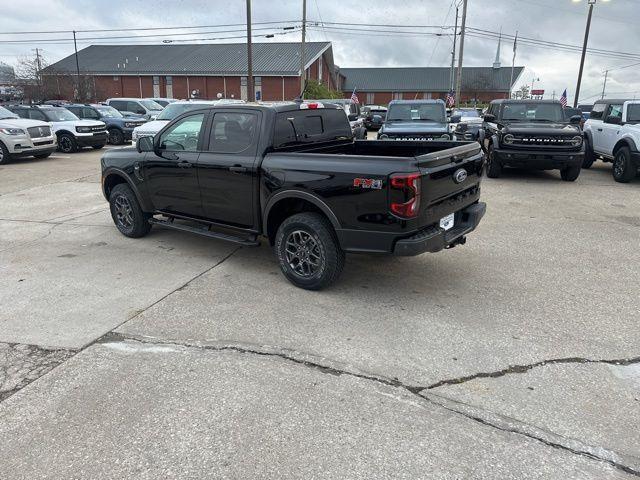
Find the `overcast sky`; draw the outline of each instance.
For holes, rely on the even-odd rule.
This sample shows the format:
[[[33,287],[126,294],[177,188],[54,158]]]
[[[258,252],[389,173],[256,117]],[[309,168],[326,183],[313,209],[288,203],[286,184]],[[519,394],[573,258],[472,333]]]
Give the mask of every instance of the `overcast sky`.
[[[3,0],[0,22],[0,40],[30,40],[28,44],[11,45],[0,42],[0,61],[14,65],[19,56],[33,53],[33,48],[40,47],[50,64],[74,52],[72,44],[46,44],[35,39],[63,36],[59,34],[43,35],[7,35],[2,32],[65,30],[235,24],[245,22],[245,0],[112,0],[108,2],[89,0]],[[586,0],[577,3],[571,0],[469,0],[467,26],[512,35],[518,30],[520,36],[575,45],[582,44],[588,8]],[[419,36],[402,36],[394,34],[349,32],[337,30],[310,28],[307,35],[311,41],[330,40],[333,44],[335,62],[342,67],[367,66],[446,66],[450,64],[451,37]],[[581,93],[581,101],[596,100],[602,90],[603,70],[640,62],[640,0],[598,0],[594,10],[589,47],[636,54],[636,58],[625,59],[587,55]],[[308,0],[307,15],[309,20],[351,23],[354,29],[371,28],[359,24],[453,25],[455,14],[454,0]],[[560,95],[566,87],[571,102],[575,88],[580,57],[579,52],[565,52],[520,44],[517,51],[516,64],[527,67],[517,84],[529,84],[536,77],[535,87]],[[301,18],[302,0],[252,0],[253,22],[276,22],[294,20]],[[619,96],[640,97],[640,65],[610,71],[606,93]],[[497,40],[468,37],[465,43],[464,66],[489,66],[494,62]],[[503,41],[501,60],[503,66],[511,66],[513,42]],[[79,38],[91,36],[148,34],[156,32],[80,33]],[[273,41],[297,41],[301,37],[296,32],[275,37]],[[242,33],[225,33],[216,36],[234,36]],[[82,41],[79,46],[86,46],[90,41]],[[235,42],[241,39],[231,39],[224,42]],[[187,32],[176,30],[171,33]]]

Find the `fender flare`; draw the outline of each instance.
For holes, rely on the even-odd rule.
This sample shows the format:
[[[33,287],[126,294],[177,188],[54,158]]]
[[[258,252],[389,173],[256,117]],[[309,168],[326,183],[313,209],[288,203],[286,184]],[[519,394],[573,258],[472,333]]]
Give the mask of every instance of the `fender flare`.
[[[612,155],[613,154],[622,146],[626,144],[631,150],[632,151],[637,152],[638,150],[635,142],[632,138],[628,137],[624,137],[619,140],[616,143],[612,151]]]
[[[297,190],[285,190],[277,193],[270,197],[263,211],[262,220],[263,224],[262,229],[266,236],[268,233],[267,228],[269,215],[272,209],[279,201],[292,198],[302,199],[308,201],[317,207],[327,216],[333,227],[337,230],[341,228],[340,222],[329,206],[320,198],[308,192]]]
[[[111,175],[115,175],[124,179],[134,193],[137,199],[143,210],[149,212],[153,212],[154,210],[153,206],[142,196],[137,186],[130,177],[125,171],[118,168],[112,167],[108,167],[102,174],[102,187],[103,195],[108,202],[109,200],[108,196],[105,190],[104,181]]]

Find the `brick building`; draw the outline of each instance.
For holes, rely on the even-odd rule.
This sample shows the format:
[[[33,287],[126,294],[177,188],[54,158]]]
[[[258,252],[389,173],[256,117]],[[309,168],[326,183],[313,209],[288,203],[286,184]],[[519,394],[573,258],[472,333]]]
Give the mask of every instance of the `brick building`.
[[[346,98],[350,97],[354,88],[361,102],[367,104],[385,104],[394,99],[440,99],[444,100],[451,86],[450,67],[403,67],[401,68],[340,68],[339,73],[345,78],[341,88]],[[511,87],[511,67],[501,67],[497,65],[493,67],[462,67],[461,102],[469,102],[475,99],[479,102],[487,102],[494,99],[508,98]],[[514,83],[515,83],[525,67],[514,67]]]
[[[80,73],[81,97],[94,100],[103,100],[110,97],[153,97],[188,98],[195,89],[199,98],[214,99],[219,92],[225,97],[247,99],[247,44],[236,43],[230,44],[168,45],[93,45],[78,51]],[[291,100],[300,94],[300,43],[253,43],[253,70],[256,98],[264,100]],[[338,90],[331,42],[307,42],[305,69],[308,78],[321,82],[333,90]],[[43,70],[43,76],[58,94],[59,98],[72,99],[77,81],[75,55],[71,55]]]
[[[80,69],[80,98],[86,100],[102,100],[112,97],[158,97],[189,98],[194,90],[199,98],[214,99],[219,92],[226,98],[247,99],[247,54],[246,43],[228,44],[162,45],[94,45],[78,51],[78,61]],[[450,87],[450,69],[445,67],[371,68],[339,68],[334,63],[331,42],[308,42],[306,46],[305,70],[307,78],[319,81],[331,89],[343,92],[348,98],[355,87],[362,104],[387,104],[391,99],[444,98]],[[256,97],[262,100],[292,100],[300,94],[300,43],[253,43],[253,69]],[[463,67],[461,101],[476,99],[483,101],[507,97],[510,90],[511,67]],[[43,81],[47,82],[48,91],[57,93],[57,98],[73,99],[77,81],[75,55],[71,55],[43,70]],[[514,83],[522,72],[523,67],[515,67]]]

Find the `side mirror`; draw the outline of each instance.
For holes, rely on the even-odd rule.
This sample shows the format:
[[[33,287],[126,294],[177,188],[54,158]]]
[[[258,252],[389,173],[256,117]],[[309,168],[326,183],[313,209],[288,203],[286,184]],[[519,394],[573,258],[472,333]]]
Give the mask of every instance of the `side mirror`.
[[[570,123],[573,124],[580,124],[582,119],[582,116],[580,115],[574,115],[570,117]]]
[[[622,123],[620,117],[610,115],[606,118],[605,123],[616,124],[618,125]]]
[[[374,122],[382,122],[383,120],[382,116],[380,115],[375,114],[372,118]]]
[[[460,123],[461,119],[461,115],[452,115],[450,118],[450,122],[453,123]]]
[[[137,139],[136,144],[136,148],[138,153],[147,152],[154,152],[154,137],[148,136],[144,136]]]
[[[495,122],[496,118],[495,115],[489,114],[485,114],[484,117],[484,122],[490,123]]]
[[[348,116],[348,120],[350,121],[354,121],[358,119],[358,115],[356,114],[349,114]]]

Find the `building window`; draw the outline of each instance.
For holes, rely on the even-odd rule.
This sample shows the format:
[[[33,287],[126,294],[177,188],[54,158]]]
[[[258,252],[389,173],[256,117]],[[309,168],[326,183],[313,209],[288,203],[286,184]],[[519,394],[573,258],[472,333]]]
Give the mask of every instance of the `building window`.
[[[166,76],[165,78],[167,86],[168,85],[172,85],[172,78],[171,76]]]
[[[423,99],[432,99],[432,94],[429,92],[424,92],[423,97]]]
[[[159,85],[160,82],[159,77],[160,76],[153,76],[153,85]]]
[[[393,100],[401,100],[402,98],[402,92],[393,92],[392,96]]]
[[[260,76],[256,76],[255,78],[254,76],[254,86],[260,86],[261,84],[261,78]]]
[[[374,103],[374,93],[370,92],[366,94],[366,104],[370,104],[370,105]]]
[[[321,57],[318,61],[318,80],[322,81],[323,68],[323,64],[322,59]]]

